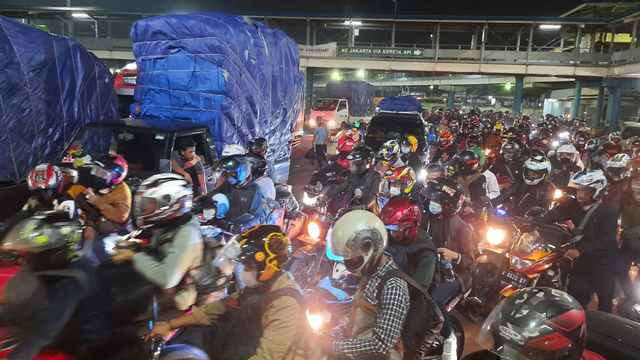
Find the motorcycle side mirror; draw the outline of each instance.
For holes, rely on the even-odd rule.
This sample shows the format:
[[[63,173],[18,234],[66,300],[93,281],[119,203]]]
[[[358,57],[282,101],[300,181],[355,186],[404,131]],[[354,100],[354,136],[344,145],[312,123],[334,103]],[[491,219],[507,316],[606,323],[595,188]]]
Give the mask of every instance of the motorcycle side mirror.
[[[170,159],[160,159],[159,162],[159,172],[162,173],[170,173],[172,170],[172,163]]]
[[[525,213],[525,217],[529,218],[533,218],[538,217],[545,215],[547,211],[543,208],[538,206],[536,206],[531,208]]]
[[[354,190],[354,194],[356,198],[361,199],[363,195],[363,191],[362,187],[358,187]]]

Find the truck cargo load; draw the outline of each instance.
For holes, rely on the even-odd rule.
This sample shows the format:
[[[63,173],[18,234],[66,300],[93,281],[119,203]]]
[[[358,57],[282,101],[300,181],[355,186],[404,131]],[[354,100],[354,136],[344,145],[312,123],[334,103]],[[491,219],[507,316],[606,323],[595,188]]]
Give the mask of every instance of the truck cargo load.
[[[378,110],[381,112],[408,113],[415,113],[422,114],[424,109],[419,101],[413,96],[400,96],[392,95],[394,96],[389,96],[381,100],[378,106]]]
[[[236,143],[244,146],[251,139],[260,136],[267,138],[270,148],[267,157],[273,161],[289,158],[291,151],[289,143],[294,126],[301,111],[304,86],[304,78],[299,69],[300,62],[298,45],[280,29],[272,29],[263,24],[244,17],[217,13],[160,16],[138,20],[132,27],[133,52],[136,58],[138,73],[131,115],[149,122],[168,122],[194,124],[206,124],[210,129],[217,149],[220,153],[226,144]]]
[[[30,170],[40,163],[53,162],[66,148],[84,124],[92,122],[118,121],[117,98],[113,88],[113,80],[107,67],[74,39],[52,35],[40,29],[0,16],[0,70],[0,120],[0,153],[4,155],[0,160],[0,182],[18,183],[24,180]]]
[[[346,98],[349,102],[349,115],[352,117],[369,117],[373,116],[374,110],[374,104],[375,88],[374,86],[363,81],[337,81],[327,83],[326,88],[326,98]]]

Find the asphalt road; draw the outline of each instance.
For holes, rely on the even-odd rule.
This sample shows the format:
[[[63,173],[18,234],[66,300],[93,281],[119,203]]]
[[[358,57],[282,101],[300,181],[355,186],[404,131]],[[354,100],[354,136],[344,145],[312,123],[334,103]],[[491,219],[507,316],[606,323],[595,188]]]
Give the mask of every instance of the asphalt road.
[[[293,149],[290,174],[288,184],[293,186],[293,192],[297,199],[301,199],[303,194],[303,186],[307,184],[316,166],[311,164],[304,156],[311,146],[312,135],[304,136],[300,146]],[[464,355],[483,349],[475,341],[481,326],[470,322],[461,315],[454,311],[454,315],[461,321],[465,330],[465,340]]]

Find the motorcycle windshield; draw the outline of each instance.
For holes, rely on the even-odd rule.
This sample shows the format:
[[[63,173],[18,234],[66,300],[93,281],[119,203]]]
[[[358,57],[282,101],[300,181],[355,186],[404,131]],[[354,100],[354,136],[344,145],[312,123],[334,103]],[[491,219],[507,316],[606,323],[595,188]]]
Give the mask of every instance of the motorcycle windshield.
[[[540,235],[537,230],[529,233],[522,234],[514,248],[515,251],[522,254],[531,254],[539,250],[550,253],[557,249],[555,245],[548,242],[543,238]]]

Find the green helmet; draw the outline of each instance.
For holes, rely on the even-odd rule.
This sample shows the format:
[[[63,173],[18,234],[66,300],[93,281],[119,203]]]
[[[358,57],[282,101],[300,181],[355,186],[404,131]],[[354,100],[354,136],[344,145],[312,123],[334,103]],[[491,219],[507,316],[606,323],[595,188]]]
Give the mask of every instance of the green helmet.
[[[551,163],[546,157],[542,156],[534,156],[526,161],[523,167],[523,176],[524,182],[528,185],[532,186],[536,185],[545,180],[550,172],[551,168]]]

